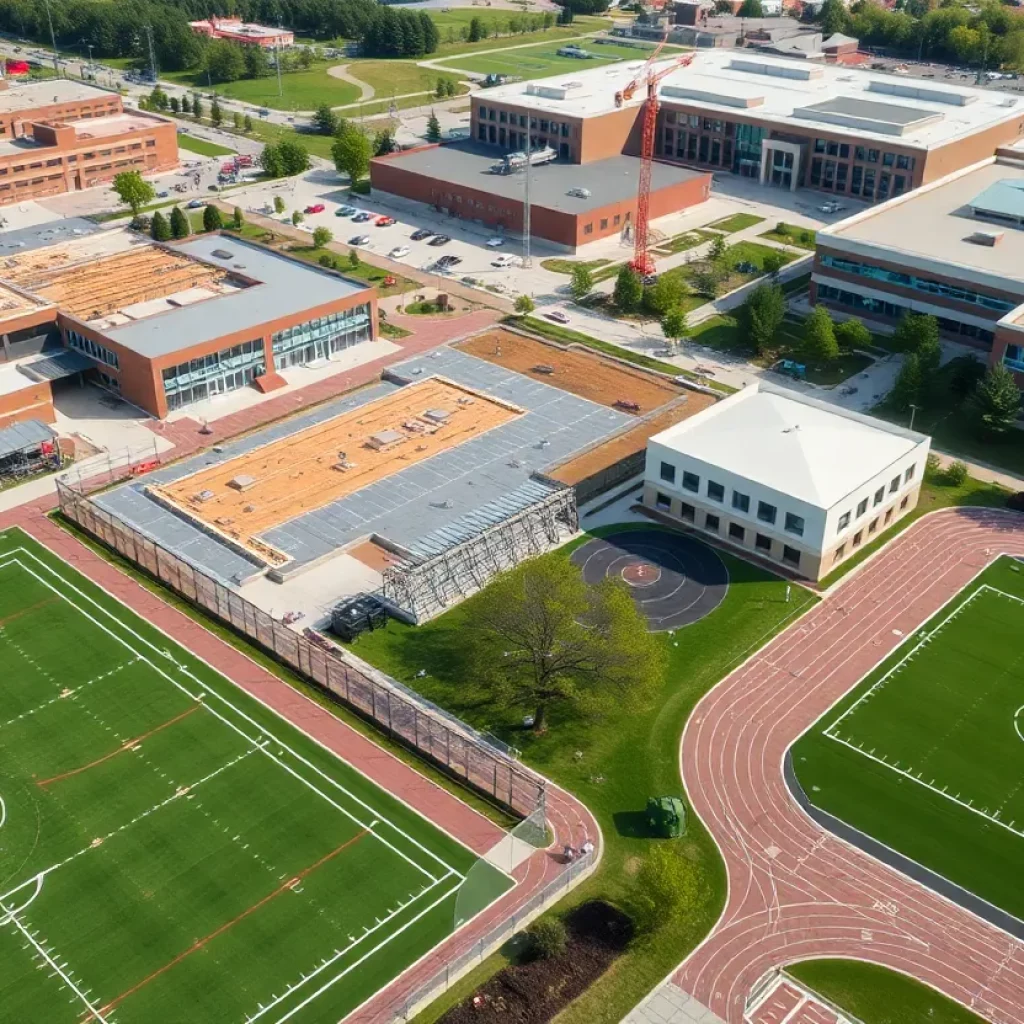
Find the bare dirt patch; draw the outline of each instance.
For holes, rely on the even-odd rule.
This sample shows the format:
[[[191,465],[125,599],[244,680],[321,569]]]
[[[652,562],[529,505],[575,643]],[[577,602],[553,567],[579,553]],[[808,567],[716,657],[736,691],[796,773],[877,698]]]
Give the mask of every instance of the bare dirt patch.
[[[627,947],[633,932],[631,920],[620,911],[604,902],[595,901],[581,905],[565,918],[569,941],[564,954],[545,960],[536,960],[504,968],[465,1002],[447,1012],[441,1019],[442,1024],[546,1024],[608,969]]]
[[[513,370],[597,403],[643,416],[680,396],[681,387],[668,380],[638,368],[632,368],[598,354],[574,350],[524,337],[508,331],[498,329],[474,336],[456,347],[477,357]],[[639,408],[628,408],[618,403],[628,403]]]

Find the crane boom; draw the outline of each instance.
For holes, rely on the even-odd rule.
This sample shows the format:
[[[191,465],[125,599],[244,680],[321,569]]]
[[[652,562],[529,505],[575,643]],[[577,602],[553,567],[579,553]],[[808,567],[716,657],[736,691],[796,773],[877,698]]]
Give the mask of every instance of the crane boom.
[[[635,229],[634,258],[631,265],[636,272],[646,275],[654,271],[654,262],[648,251],[650,193],[658,109],[657,85],[660,81],[678,68],[690,66],[696,54],[690,53],[680,57],[656,73],[650,61],[645,67],[647,74],[647,95],[644,107],[641,142],[641,161]]]

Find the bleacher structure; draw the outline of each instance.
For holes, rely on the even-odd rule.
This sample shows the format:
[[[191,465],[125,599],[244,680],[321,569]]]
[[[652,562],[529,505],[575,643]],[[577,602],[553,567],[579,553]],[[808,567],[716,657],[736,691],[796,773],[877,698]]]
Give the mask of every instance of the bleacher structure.
[[[488,503],[401,549],[386,540],[378,541],[400,556],[402,560],[383,571],[383,593],[387,603],[417,624],[431,619],[455,602],[484,587],[498,573],[556,546],[579,529],[574,489],[536,476],[501,498]]]

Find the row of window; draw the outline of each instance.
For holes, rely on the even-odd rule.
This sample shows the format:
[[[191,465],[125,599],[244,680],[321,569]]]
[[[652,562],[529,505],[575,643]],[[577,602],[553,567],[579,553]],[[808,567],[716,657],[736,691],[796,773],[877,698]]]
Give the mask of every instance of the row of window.
[[[774,505],[759,499],[757,503],[756,516],[759,522],[775,526],[779,518],[779,509]],[[725,504],[726,494],[724,485],[708,478],[703,495],[709,500],[721,504]],[[681,489],[697,495],[701,495],[701,478],[695,473],[683,470],[679,483]],[[805,529],[805,518],[786,511],[783,521],[783,528],[796,536],[802,536]],[[731,506],[733,510],[744,515],[750,515],[751,500],[749,495],[733,489],[731,496]],[[674,484],[677,478],[677,471],[675,465],[662,461],[660,468],[660,480]]]
[[[872,298],[827,284],[819,283],[817,287],[817,295],[819,300],[829,301],[845,307],[877,316],[882,316],[896,321],[907,313],[909,307],[884,300]],[[986,343],[992,343],[994,332],[947,317],[937,317],[939,327],[943,332],[977,340]]]
[[[844,273],[899,286],[961,302],[977,305],[990,310],[1003,313],[1015,307],[1015,303],[978,292],[970,288],[914,275],[909,273],[878,267],[825,253],[821,257],[821,265]]]
[[[563,138],[569,138],[571,134],[571,123],[534,117],[480,105],[478,109],[478,115],[480,122],[485,120],[502,124],[516,125],[525,129],[528,123],[530,129],[544,134],[559,135]]]
[[[883,167],[896,167],[896,169],[913,171],[916,163],[916,157],[884,151],[859,145],[852,146],[848,144],[819,138],[814,140],[814,153],[840,158],[845,160],[850,158],[852,150],[853,159],[863,163],[881,163]]]
[[[63,161],[59,156],[45,161],[39,161],[29,164],[9,165],[0,167],[0,176],[19,173],[43,168],[61,166]],[[128,146],[118,147],[112,151],[115,156],[143,149],[141,141]],[[72,154],[66,157],[68,164],[76,164],[79,158],[77,154]],[[86,153],[82,157],[84,161],[96,158],[96,153]],[[100,157],[111,156],[111,150],[99,152]],[[147,140],[146,146],[155,146],[155,140]],[[111,164],[107,164],[103,167],[109,168]]]
[[[346,311],[335,313],[303,323],[274,334],[271,339],[275,365],[279,370],[292,365],[305,365],[328,357],[354,345],[370,339],[370,308],[366,303]]]
[[[263,339],[254,339],[217,352],[198,357],[162,370],[162,376],[165,393],[168,397],[191,389],[194,385],[238,371],[249,380],[263,370],[264,362]]]
[[[883,485],[876,490],[872,496],[864,497],[856,506],[856,520],[862,518],[867,512],[869,501],[871,501],[872,507],[876,507],[884,501],[887,487]],[[915,473],[915,465],[908,466],[904,473],[895,475],[891,480],[888,486],[888,494],[895,494],[901,488],[913,480]],[[841,533],[851,525],[852,510],[849,510],[840,515],[837,526],[837,533]]]
[[[876,175],[875,169],[852,165],[852,173],[849,164],[814,157],[811,164],[810,184],[823,189],[845,192],[881,202],[893,195],[897,196],[906,191],[908,180],[906,175],[881,172]]]
[[[851,550],[856,550],[861,544],[865,536],[865,532],[862,528],[854,534],[851,541]],[[846,550],[846,542],[837,547],[833,555],[833,565],[845,558]],[[866,531],[868,538],[877,532],[880,520],[877,516],[869,524]],[[893,518],[894,511],[892,507],[886,510],[882,522],[887,527]],[[909,502],[909,496],[905,496],[901,501],[899,507],[900,511],[905,511]]]
[[[768,557],[773,557],[773,543],[771,538],[764,534],[754,531],[754,550]],[[747,529],[738,523],[730,522],[726,535],[730,541],[744,546],[747,542]],[[781,562],[798,569],[800,561],[800,551],[788,545],[782,545]],[[721,518],[713,513],[704,513],[702,528],[707,531],[719,534],[721,527]],[[680,502],[679,516],[684,521],[696,525],[697,510],[687,502]],[[663,493],[657,492],[655,500],[656,509],[671,512],[671,498]]]
[[[87,337],[74,330],[67,329],[65,335],[67,345],[101,362],[119,370],[119,363],[117,354]]]

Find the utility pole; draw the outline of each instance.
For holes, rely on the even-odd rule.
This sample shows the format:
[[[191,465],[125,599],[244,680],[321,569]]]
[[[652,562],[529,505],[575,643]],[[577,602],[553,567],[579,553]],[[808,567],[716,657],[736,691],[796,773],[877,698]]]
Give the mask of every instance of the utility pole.
[[[150,70],[154,86],[158,81],[158,72],[153,41],[152,27],[146,24],[145,29],[147,35],[150,65]]]
[[[523,221],[523,267],[528,268],[532,267],[531,246],[531,165],[532,143],[530,123],[533,119],[528,117],[528,125],[526,133],[525,162],[524,210]]]
[[[915,404],[911,403],[909,406],[911,413],[909,427],[908,429],[912,431],[913,429],[914,418],[919,406]]]
[[[279,98],[283,96],[283,90],[281,72],[280,45],[276,43],[275,48],[275,63],[277,76],[278,92]]]
[[[44,0],[54,56],[53,60],[55,72],[57,78],[61,77],[59,57],[49,0]]]

